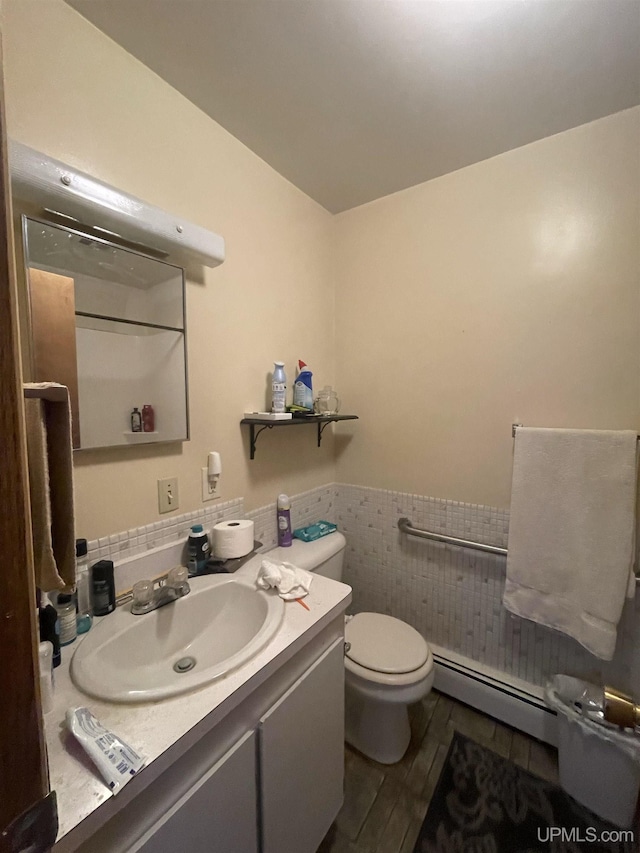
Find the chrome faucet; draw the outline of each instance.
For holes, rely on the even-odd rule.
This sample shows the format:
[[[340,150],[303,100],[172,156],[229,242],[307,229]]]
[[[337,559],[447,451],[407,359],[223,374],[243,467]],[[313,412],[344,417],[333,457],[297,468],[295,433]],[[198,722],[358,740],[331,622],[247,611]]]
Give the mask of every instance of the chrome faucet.
[[[157,609],[187,595],[191,591],[187,580],[188,572],[186,567],[179,566],[170,570],[165,580],[161,579],[158,586],[154,586],[154,582],[150,580],[142,580],[134,584],[132,591],[133,595],[133,602],[131,606],[131,614],[136,615],[142,615]]]

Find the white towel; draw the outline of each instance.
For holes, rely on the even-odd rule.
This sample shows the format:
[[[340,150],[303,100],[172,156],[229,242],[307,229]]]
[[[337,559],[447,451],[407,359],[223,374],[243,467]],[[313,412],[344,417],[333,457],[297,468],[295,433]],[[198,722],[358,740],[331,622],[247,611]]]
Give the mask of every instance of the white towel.
[[[611,661],[615,649],[617,628],[626,597],[634,595],[635,505],[637,470],[637,434],[630,431],[567,430],[518,428],[516,432],[506,582],[503,601],[505,607],[515,614],[561,631],[573,637],[595,656]]]
[[[258,586],[265,589],[276,588],[281,598],[285,600],[293,600],[305,597],[308,593],[313,579],[313,575],[287,562],[277,564],[265,559],[261,563],[256,582]]]

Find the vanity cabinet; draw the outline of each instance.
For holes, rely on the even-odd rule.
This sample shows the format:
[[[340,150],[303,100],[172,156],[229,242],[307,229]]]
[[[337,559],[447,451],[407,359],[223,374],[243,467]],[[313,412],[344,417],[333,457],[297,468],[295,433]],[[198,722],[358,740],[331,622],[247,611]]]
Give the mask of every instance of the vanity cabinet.
[[[252,781],[256,775],[256,732],[249,732],[222,757],[202,778],[197,781],[131,849],[132,853],[165,853],[182,850],[192,853],[258,853],[257,804]]]
[[[199,853],[315,853],[340,808],[343,798],[344,749],[344,675],[343,642],[341,638],[332,644],[320,657],[259,720],[258,728],[247,733],[200,779],[195,783],[131,849],[131,853],[164,853],[181,850]],[[260,815],[261,847],[258,841],[258,811]]]
[[[340,615],[220,721],[215,723],[184,752],[177,743],[175,758],[163,754],[125,787],[123,792],[96,811],[93,828],[78,826],[82,840],[72,832],[57,843],[53,853],[172,853],[183,850],[192,853],[315,853],[343,802],[344,734],[344,615]],[[135,787],[143,783],[147,773],[147,784],[135,794]]]
[[[262,853],[315,853],[341,806],[343,798],[344,745],[344,645],[341,639],[332,645],[260,720],[259,734]]]

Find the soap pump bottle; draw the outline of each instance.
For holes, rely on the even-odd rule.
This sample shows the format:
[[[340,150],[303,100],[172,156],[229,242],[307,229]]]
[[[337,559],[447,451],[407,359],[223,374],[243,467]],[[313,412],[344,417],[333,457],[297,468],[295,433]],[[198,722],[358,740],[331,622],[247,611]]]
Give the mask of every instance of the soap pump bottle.
[[[290,512],[290,498],[285,494],[279,494],[277,501],[277,525],[278,545],[282,547],[288,547],[292,545],[292,534]]]

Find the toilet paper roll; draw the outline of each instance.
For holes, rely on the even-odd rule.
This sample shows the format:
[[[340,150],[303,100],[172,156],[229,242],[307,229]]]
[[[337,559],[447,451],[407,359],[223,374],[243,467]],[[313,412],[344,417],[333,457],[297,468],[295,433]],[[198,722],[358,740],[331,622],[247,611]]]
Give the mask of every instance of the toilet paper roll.
[[[213,527],[213,548],[215,557],[219,559],[231,559],[246,555],[253,549],[254,537],[254,522],[246,519],[222,521]]]

